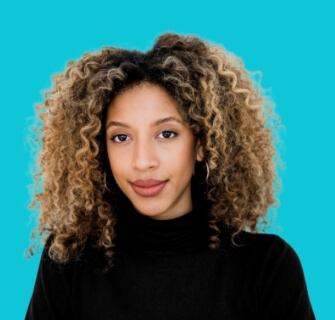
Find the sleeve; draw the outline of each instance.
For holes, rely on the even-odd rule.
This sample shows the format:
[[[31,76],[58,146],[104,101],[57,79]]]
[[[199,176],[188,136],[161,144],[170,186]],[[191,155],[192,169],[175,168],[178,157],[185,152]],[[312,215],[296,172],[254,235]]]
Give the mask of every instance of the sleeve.
[[[71,306],[70,301],[71,296],[70,291],[71,287],[69,281],[70,266],[66,265],[60,265],[49,258],[47,245],[43,251],[31,299],[26,314],[25,320],[43,320],[47,319],[50,320],[71,319]]]
[[[315,320],[315,318],[309,298],[306,284],[300,260],[295,252],[285,241],[278,237],[276,237],[263,264],[261,286],[261,309],[264,316],[263,319],[280,320]]]

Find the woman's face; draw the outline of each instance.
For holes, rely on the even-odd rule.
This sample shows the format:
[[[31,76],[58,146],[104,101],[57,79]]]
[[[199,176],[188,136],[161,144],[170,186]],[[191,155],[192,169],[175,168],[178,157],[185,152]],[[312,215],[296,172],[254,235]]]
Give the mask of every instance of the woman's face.
[[[116,182],[138,212],[154,219],[172,219],[183,215],[192,210],[191,191],[191,177],[194,170],[195,160],[203,161],[203,149],[183,120],[175,102],[164,89],[156,85],[143,83],[125,90],[115,97],[108,109],[106,121],[106,136],[108,157],[112,173]]]

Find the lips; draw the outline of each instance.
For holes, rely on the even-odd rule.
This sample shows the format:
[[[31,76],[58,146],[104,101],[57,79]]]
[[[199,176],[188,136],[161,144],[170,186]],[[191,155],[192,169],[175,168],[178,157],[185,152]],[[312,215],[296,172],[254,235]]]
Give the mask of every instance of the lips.
[[[141,196],[148,197],[154,196],[160,193],[164,188],[167,182],[167,181],[150,179],[146,180],[137,180],[133,182],[131,182],[131,186],[135,192],[136,193]]]

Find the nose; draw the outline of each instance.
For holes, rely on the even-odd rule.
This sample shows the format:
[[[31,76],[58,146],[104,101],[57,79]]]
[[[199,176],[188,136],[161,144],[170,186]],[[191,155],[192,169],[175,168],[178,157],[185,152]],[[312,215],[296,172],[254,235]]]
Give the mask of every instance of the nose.
[[[138,139],[134,145],[132,161],[132,167],[137,170],[140,171],[146,171],[157,167],[159,163],[157,154],[157,150],[155,148],[154,143],[147,140],[140,141]]]

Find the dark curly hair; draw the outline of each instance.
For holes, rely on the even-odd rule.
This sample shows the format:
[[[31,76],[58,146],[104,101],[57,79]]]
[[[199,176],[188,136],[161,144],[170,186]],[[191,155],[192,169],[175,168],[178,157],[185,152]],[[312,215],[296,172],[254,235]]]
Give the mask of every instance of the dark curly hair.
[[[241,60],[226,52],[222,47],[205,42],[194,36],[183,36],[167,33],[158,37],[152,49],[146,52],[107,47],[95,53],[86,53],[80,60],[69,62],[64,73],[54,75],[52,89],[45,94],[45,101],[36,108],[42,125],[37,143],[41,143],[35,176],[37,191],[42,185],[42,191],[35,193],[30,207],[40,211],[39,224],[33,231],[33,238],[40,237],[44,240],[51,235],[53,240],[48,253],[55,260],[63,263],[79,257],[85,245],[92,244],[103,250],[107,259],[112,258],[115,239],[116,212],[120,208],[119,191],[111,177],[106,154],[104,122],[108,106],[114,97],[124,89],[145,82],[158,85],[165,89],[178,104],[181,114],[195,135],[202,143],[210,173],[203,196],[208,205],[209,225],[214,231],[209,242],[211,249],[219,246],[219,225],[225,225],[235,236],[243,230],[256,232],[263,229],[267,222],[266,216],[269,206],[276,204],[274,185],[277,180],[274,159],[276,155],[273,138],[275,132],[273,108],[244,67]],[[36,247],[36,243],[30,249],[31,255]]]

